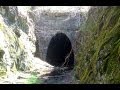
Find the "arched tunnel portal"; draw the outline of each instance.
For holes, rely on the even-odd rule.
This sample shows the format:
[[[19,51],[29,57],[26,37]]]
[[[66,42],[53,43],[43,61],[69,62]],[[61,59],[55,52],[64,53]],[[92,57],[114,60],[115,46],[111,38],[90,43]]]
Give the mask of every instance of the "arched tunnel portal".
[[[62,66],[72,68],[74,67],[74,53],[72,47],[72,45],[68,37],[63,33],[57,33],[55,36],[54,35],[50,41],[47,51],[46,59],[48,63],[52,64],[50,65],[61,67]]]

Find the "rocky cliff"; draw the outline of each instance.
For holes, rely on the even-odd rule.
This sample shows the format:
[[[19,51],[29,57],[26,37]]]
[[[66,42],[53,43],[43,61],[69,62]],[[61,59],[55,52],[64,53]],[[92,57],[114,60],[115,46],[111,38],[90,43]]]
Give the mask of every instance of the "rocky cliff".
[[[3,75],[8,73],[9,72],[14,71],[12,72],[19,70],[23,71],[30,70],[30,69],[32,66],[33,54],[35,51],[35,41],[36,39],[34,35],[34,24],[29,16],[27,12],[30,10],[30,7],[26,7],[8,6],[1,6],[0,9],[0,75]],[[23,8],[24,10],[24,11],[22,10]]]
[[[119,63],[120,57],[120,8],[116,6],[104,6],[102,7],[92,7],[88,13],[88,18],[86,22],[80,30],[84,32],[85,34],[82,42],[80,45],[79,53],[77,54],[78,60],[77,58],[76,72],[76,76],[80,81],[80,83],[96,83],[101,84],[116,83],[120,83],[120,61]]]

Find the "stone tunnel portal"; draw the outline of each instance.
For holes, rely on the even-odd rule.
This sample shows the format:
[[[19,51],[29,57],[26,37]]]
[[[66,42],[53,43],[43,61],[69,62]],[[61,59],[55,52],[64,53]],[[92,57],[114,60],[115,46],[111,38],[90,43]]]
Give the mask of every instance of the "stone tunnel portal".
[[[68,37],[63,33],[58,33],[54,36],[53,36],[50,42],[47,50],[46,61],[52,65],[55,66],[61,67],[63,65],[65,67],[73,68],[74,66],[74,54],[71,43]]]

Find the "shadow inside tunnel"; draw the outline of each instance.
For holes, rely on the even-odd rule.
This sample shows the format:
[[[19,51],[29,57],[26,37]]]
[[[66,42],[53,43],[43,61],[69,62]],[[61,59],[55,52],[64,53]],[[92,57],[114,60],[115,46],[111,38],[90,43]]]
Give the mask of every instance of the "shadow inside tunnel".
[[[68,37],[63,33],[58,33],[54,36],[53,36],[50,42],[47,50],[46,61],[50,64],[57,67],[62,67],[60,66],[72,68],[74,67],[74,54],[71,43]]]

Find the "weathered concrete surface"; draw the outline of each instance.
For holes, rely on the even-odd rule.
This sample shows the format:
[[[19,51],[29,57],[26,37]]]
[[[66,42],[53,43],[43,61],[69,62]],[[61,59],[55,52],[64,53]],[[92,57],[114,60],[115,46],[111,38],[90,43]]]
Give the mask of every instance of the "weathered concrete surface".
[[[43,9],[39,8],[38,8],[34,10],[31,15],[32,16],[35,18],[33,19],[35,24],[35,31],[36,39],[38,40],[39,50],[38,55],[39,55],[41,59],[45,60],[48,46],[51,39],[55,34],[60,32],[65,33],[70,40],[72,44],[72,47],[74,51],[75,54],[76,52],[76,47],[77,33],[80,27],[85,21],[86,20],[85,13],[83,13],[83,12],[79,10],[77,12],[77,9],[73,11],[69,10],[70,11],[60,11],[60,12],[52,10],[41,8]]]

